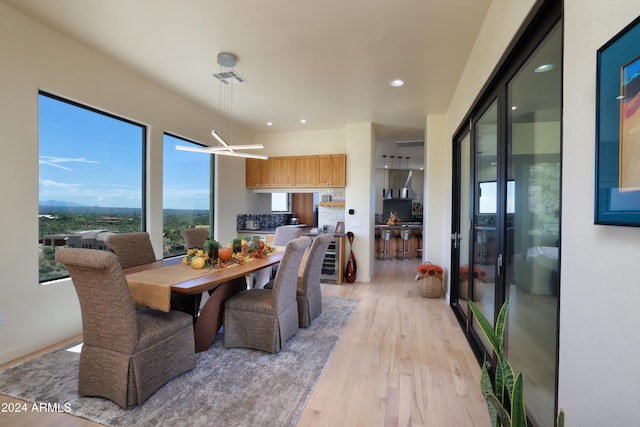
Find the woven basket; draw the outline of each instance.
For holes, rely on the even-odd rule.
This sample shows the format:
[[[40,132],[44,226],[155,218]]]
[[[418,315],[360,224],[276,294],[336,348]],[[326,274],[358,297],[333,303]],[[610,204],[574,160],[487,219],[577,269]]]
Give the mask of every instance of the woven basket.
[[[418,280],[417,285],[422,295],[422,296],[430,298],[440,298],[442,291],[442,278],[435,275],[425,275]]]

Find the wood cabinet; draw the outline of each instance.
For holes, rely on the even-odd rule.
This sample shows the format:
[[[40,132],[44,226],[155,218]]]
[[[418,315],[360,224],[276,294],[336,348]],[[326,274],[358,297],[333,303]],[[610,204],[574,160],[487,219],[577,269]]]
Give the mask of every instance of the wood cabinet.
[[[246,158],[246,175],[245,186],[251,188],[271,187],[272,183],[273,168],[271,159],[264,160],[260,159]]]
[[[291,157],[271,157],[270,159],[272,163],[272,172],[271,187],[288,187],[293,185],[293,166],[294,164]]]
[[[329,155],[271,157],[267,160],[251,159],[246,159],[246,188],[283,188],[295,186],[300,187],[346,187],[346,154],[341,154]]]
[[[303,156],[294,158],[294,185],[302,187],[310,187],[317,186],[319,181],[318,178],[319,167],[318,156]]]
[[[334,187],[346,187],[346,156],[342,154],[340,155],[325,155],[317,156],[319,164],[318,171],[319,171],[318,180],[321,186]]]

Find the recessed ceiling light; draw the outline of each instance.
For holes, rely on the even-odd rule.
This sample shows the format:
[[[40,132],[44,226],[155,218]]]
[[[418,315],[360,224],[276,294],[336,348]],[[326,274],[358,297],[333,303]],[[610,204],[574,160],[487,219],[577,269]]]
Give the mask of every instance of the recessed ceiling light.
[[[534,69],[534,72],[538,73],[542,73],[550,71],[554,69],[556,67],[552,64],[544,64],[539,66]]]
[[[308,121],[305,119],[300,119],[300,123],[303,124],[304,124]]]
[[[266,123],[267,126],[272,126],[273,124],[273,123],[269,121],[269,122]]]
[[[390,84],[393,87],[400,87],[404,85],[405,83],[403,80],[399,79],[395,79],[391,81]]]
[[[517,106],[512,106],[511,109],[513,110],[517,110]]]

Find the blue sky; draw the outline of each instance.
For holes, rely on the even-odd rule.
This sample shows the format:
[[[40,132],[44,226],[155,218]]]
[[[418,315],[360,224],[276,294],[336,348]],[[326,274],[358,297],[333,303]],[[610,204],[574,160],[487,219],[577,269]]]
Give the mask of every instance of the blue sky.
[[[77,203],[90,206],[140,208],[142,193],[142,172],[144,127],[90,111],[46,96],[39,95],[39,184],[41,201],[53,200]],[[209,169],[210,155],[175,150],[175,144],[188,145],[186,141],[165,135],[164,182],[163,203],[165,208],[178,209],[209,209]]]

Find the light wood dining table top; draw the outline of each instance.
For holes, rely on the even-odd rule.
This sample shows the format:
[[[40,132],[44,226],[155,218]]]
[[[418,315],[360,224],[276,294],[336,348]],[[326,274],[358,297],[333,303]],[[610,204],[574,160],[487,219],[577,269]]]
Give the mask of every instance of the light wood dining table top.
[[[193,277],[178,283],[170,283],[171,292],[188,295],[199,294],[206,292],[225,282],[241,277],[245,276],[253,272],[280,262],[284,253],[283,248],[279,248],[276,251],[262,258],[254,258],[247,261],[242,264],[233,264],[225,268],[216,268],[206,267],[201,270],[194,270],[198,273]],[[183,265],[185,269],[193,269],[188,265],[181,264],[182,257],[178,257],[132,267],[125,269],[124,272],[129,281],[130,275],[144,271],[164,268],[179,265]]]

